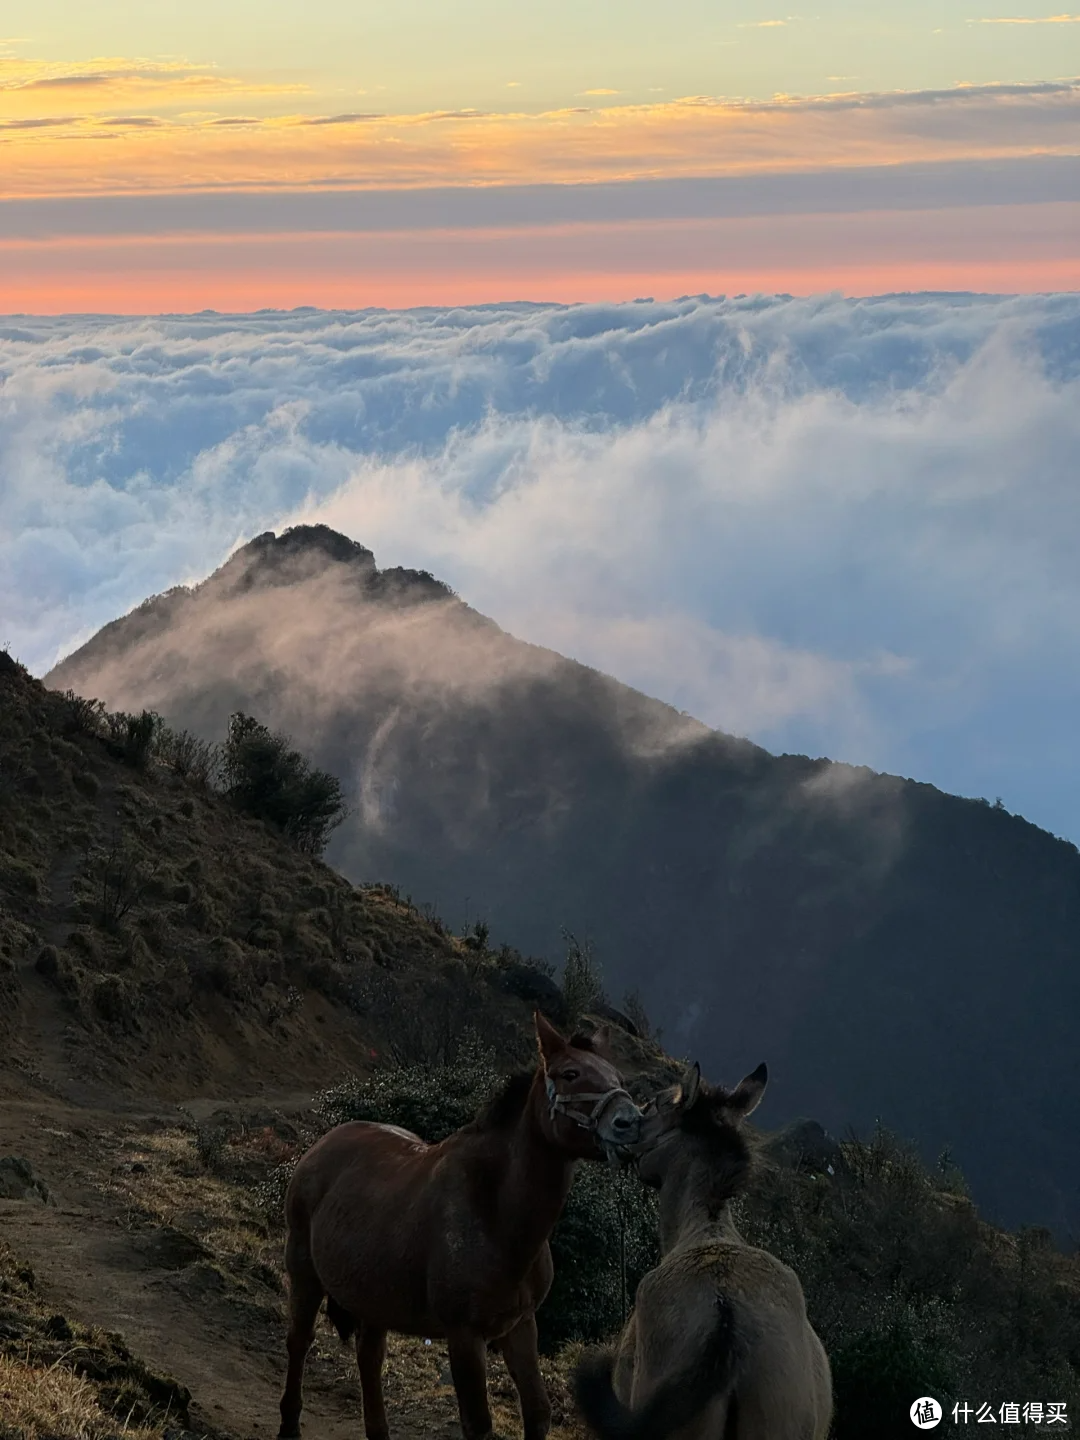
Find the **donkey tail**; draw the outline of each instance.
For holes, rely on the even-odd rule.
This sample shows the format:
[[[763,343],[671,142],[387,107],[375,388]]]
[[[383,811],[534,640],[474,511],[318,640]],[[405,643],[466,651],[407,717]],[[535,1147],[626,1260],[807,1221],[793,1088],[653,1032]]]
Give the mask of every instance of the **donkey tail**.
[[[734,1326],[730,1305],[718,1299],[718,1315],[706,1341],[682,1369],[665,1380],[642,1407],[631,1409],[616,1397],[613,1384],[614,1358],[610,1352],[599,1353],[580,1362],[573,1375],[573,1392],[581,1413],[600,1440],[663,1440],[692,1422],[713,1399],[731,1389],[735,1376]]]
[[[356,1332],[356,1323],[352,1316],[330,1296],[328,1296],[326,1310],[328,1318],[336,1330],[343,1344],[347,1344]]]

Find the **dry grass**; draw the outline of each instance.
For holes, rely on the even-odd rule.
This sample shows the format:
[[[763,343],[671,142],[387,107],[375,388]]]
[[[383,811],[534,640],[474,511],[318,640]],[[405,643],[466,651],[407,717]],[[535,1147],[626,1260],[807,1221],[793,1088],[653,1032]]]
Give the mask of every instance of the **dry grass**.
[[[0,1354],[0,1437],[10,1435],[25,1440],[54,1440],[61,1436],[66,1440],[112,1440],[119,1434],[130,1440],[159,1440],[163,1433],[162,1426],[128,1425],[102,1410],[93,1384],[66,1367],[59,1361],[44,1367]]]
[[[186,1422],[189,1396],[175,1381],[151,1371],[127,1350],[119,1336],[84,1326],[57,1313],[39,1295],[33,1272],[21,1262],[6,1244],[0,1241],[0,1440],[111,1440],[120,1435],[137,1440],[157,1440]]]
[[[284,1231],[279,1217],[266,1211],[259,1188],[275,1167],[305,1145],[282,1140],[269,1125],[240,1127],[216,1150],[213,1170],[200,1162],[195,1129],[177,1127],[150,1133],[128,1132],[103,1145],[100,1168],[90,1178],[113,1205],[118,1203],[132,1228],[166,1227],[206,1248],[206,1260],[222,1277],[233,1302],[258,1307],[261,1318],[269,1322],[283,1356],[286,1283],[283,1267]],[[460,1433],[445,1343],[391,1335],[384,1378],[387,1402],[399,1433],[449,1440]],[[352,1347],[342,1347],[328,1325],[322,1325],[308,1360],[313,1373],[359,1406],[358,1381]],[[541,1362],[555,1414],[550,1440],[585,1440],[585,1432],[576,1420],[567,1379],[581,1347],[570,1347],[560,1355]],[[521,1433],[516,1393],[501,1357],[491,1354],[489,1377],[491,1404],[497,1435],[510,1436]]]

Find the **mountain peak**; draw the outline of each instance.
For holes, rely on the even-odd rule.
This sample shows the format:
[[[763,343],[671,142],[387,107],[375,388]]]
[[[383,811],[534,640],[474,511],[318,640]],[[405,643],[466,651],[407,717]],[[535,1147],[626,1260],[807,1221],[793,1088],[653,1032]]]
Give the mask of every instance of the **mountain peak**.
[[[352,539],[324,524],[289,526],[278,535],[272,530],[264,532],[242,546],[235,554],[251,560],[302,554],[323,554],[330,560],[341,563],[352,563],[374,569],[375,561],[373,552]]]
[[[288,585],[339,566],[346,567],[370,598],[391,599],[406,603],[454,597],[453,589],[426,571],[400,567],[378,568],[373,551],[326,524],[304,524],[285,528],[280,534],[266,530],[239,548],[205,583],[211,585],[224,582],[230,589],[248,590],[263,585]]]

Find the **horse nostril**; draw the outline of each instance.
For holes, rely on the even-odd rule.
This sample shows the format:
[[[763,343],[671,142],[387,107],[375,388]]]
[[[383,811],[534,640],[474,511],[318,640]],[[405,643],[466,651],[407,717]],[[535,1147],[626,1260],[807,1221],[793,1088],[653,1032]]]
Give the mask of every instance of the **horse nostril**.
[[[636,1115],[631,1115],[621,1114],[614,1117],[613,1124],[614,1128],[619,1131],[627,1131],[638,1127],[640,1123],[640,1117]]]

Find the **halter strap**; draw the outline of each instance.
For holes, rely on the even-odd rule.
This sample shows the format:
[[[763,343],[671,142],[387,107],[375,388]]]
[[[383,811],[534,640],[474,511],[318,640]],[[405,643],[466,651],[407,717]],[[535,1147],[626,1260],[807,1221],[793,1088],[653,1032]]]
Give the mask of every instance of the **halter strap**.
[[[550,1117],[553,1121],[560,1112],[580,1126],[591,1131],[596,1130],[601,1115],[609,1102],[616,1096],[621,1096],[633,1103],[632,1098],[622,1086],[616,1086],[605,1092],[576,1092],[569,1094],[560,1094],[549,1074],[545,1078]],[[582,1113],[576,1106],[592,1102],[592,1108],[586,1113]]]

